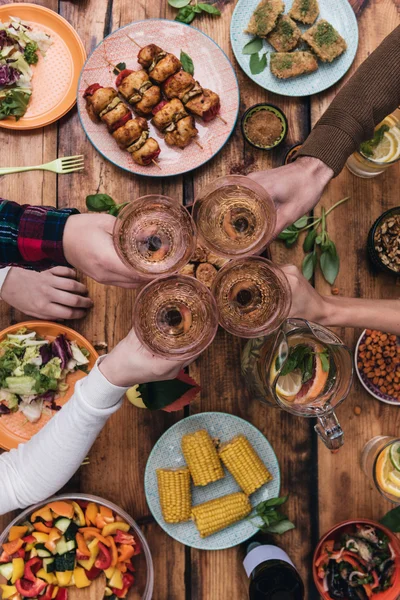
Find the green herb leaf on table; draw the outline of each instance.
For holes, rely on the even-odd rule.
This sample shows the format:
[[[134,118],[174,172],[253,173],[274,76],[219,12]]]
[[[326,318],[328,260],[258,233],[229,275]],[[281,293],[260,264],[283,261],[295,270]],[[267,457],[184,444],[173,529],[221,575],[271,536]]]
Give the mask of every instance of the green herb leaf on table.
[[[174,8],[178,8],[179,9],[184,7],[190,4],[191,0],[168,0],[168,4]]]
[[[212,4],[200,3],[196,5],[204,12],[206,12],[212,15],[218,16],[222,15],[219,9]]]
[[[317,256],[315,252],[316,251],[314,251],[305,255],[305,256],[302,263],[302,272],[304,276],[307,280],[309,280],[313,277],[315,267],[317,263]]]
[[[186,24],[190,24],[194,19],[196,15],[196,13],[193,8],[192,6],[188,5],[180,9],[177,14],[175,18],[176,21],[181,22]]]
[[[400,533],[400,506],[398,506],[391,510],[381,519],[380,518],[380,523],[385,526],[392,531],[396,533]]]
[[[307,253],[312,251],[314,247],[316,241],[317,235],[317,231],[314,229],[310,229],[307,234],[304,240],[303,245],[303,251]]]
[[[116,67],[113,71],[114,74],[117,75],[126,68],[126,64],[125,62],[121,62],[117,64]]]
[[[264,71],[267,65],[267,55],[265,52],[261,57],[257,54],[252,54],[250,57],[250,67],[251,73],[255,75],[260,73]]]
[[[300,218],[296,221],[293,224],[296,229],[301,229],[305,227],[307,225],[308,221],[308,215],[304,215],[304,216]]]
[[[189,55],[183,51],[181,49],[180,56],[180,62],[182,63],[182,67],[184,71],[192,75],[194,74],[194,66],[193,61]]]
[[[116,206],[115,202],[109,195],[101,193],[91,195],[86,196],[86,205],[89,210],[96,212],[103,212],[108,210]]]
[[[261,49],[262,49],[263,45],[263,41],[260,37],[255,37],[250,41],[243,47],[242,54],[247,55],[258,54]]]
[[[262,531],[268,533],[282,534],[290,530],[295,528],[294,523],[290,522],[286,515],[280,513],[275,507],[279,507],[287,501],[288,497],[286,496],[279,498],[273,498],[259,503],[254,510],[255,512],[248,519],[257,527]],[[253,518],[261,519],[261,523],[253,521]]]
[[[321,253],[320,260],[320,264],[323,275],[327,282],[332,285],[335,281],[339,271],[340,265],[340,261],[339,257],[336,252],[334,254],[331,250],[326,250]]]

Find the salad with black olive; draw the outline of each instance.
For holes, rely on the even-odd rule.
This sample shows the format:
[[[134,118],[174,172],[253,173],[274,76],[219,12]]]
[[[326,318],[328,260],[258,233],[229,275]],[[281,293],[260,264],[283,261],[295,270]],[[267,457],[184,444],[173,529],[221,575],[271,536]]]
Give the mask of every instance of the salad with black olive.
[[[381,530],[370,525],[358,524],[352,529],[348,530],[337,540],[331,539],[324,542],[320,554],[315,563],[318,577],[322,580],[323,587],[332,599],[355,600],[367,600],[377,594],[385,591],[392,586],[396,567],[395,561],[396,556],[388,538]]]

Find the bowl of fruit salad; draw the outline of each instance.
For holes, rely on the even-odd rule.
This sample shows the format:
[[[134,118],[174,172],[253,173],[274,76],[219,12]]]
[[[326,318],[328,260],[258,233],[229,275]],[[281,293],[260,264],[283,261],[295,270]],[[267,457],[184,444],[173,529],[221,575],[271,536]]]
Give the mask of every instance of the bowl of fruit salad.
[[[339,597],[348,600],[396,600],[400,594],[400,541],[392,532],[379,523],[365,519],[344,521],[334,527],[323,536],[316,549],[313,561],[313,575],[315,584],[323,600],[334,600]]]
[[[123,599],[134,600],[152,600],[154,574],[150,549],[140,528],[128,514],[111,502],[95,496],[80,494],[67,494],[54,497],[45,502],[26,509],[10,523],[0,536],[0,599],[5,600],[19,600],[30,598],[45,600],[68,600],[68,591],[73,588],[87,588],[99,577],[104,583],[104,598],[111,600]]]

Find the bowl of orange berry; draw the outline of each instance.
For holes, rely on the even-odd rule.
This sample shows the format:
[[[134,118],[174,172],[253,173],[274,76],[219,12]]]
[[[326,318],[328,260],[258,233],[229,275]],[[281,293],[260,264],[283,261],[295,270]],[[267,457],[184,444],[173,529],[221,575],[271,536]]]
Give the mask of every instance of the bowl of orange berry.
[[[356,372],[361,383],[371,396],[385,403],[400,406],[400,340],[396,335],[371,329],[366,329],[362,333],[358,341],[355,352],[355,366]]]

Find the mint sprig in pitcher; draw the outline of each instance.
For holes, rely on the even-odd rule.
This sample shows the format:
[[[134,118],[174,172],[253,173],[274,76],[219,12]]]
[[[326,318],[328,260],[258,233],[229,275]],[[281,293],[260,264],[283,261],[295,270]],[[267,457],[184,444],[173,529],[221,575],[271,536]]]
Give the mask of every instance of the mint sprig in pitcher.
[[[340,448],[344,440],[343,431],[335,413],[335,408],[347,397],[352,383],[353,367],[351,352],[333,332],[318,324],[302,319],[287,319],[276,333],[268,336],[249,340],[242,353],[242,371],[249,391],[253,398],[298,416],[317,418],[316,431],[328,448],[333,451]]]

